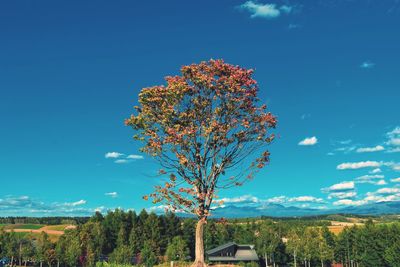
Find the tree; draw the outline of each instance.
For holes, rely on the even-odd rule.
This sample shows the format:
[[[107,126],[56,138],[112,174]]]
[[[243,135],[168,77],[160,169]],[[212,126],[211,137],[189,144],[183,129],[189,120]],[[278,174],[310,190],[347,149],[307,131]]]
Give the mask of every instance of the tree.
[[[93,266],[98,259],[103,249],[105,242],[105,238],[103,226],[98,222],[89,222],[84,224],[80,230],[79,235],[80,240],[81,244],[81,248],[83,253],[85,263],[90,266]]]
[[[47,262],[50,267],[52,265],[51,264],[55,259],[53,251],[53,244],[50,242],[48,234],[44,232],[42,232],[37,240],[36,249],[36,256],[39,262],[40,262],[40,266],[42,266],[43,262]]]
[[[16,258],[18,249],[18,242],[16,233],[12,230],[11,232],[7,233],[3,232],[5,233],[5,237],[3,242],[4,246],[4,255],[9,258],[10,258],[11,262],[12,263],[13,263],[15,258]]]
[[[181,261],[185,260],[188,255],[189,255],[189,250],[185,241],[181,236],[177,236],[172,239],[172,242],[168,245],[166,253],[168,260],[172,261],[177,260],[181,260]]]
[[[203,230],[209,216],[211,206],[216,199],[218,190],[242,185],[246,181],[251,180],[257,170],[263,168],[269,160],[269,153],[266,147],[274,139],[274,135],[269,132],[269,128],[275,128],[277,122],[275,116],[268,112],[265,105],[259,105],[257,82],[252,78],[253,71],[225,63],[221,60],[209,60],[211,61],[181,67],[181,76],[166,77],[167,86],[155,86],[142,89],[139,95],[140,107],[135,107],[138,115],[133,115],[124,122],[136,131],[134,138],[143,142],[145,146],[140,150],[157,159],[161,166],[160,175],[169,175],[169,179],[164,186],[156,186],[154,192],[144,199],[151,197],[154,203],[164,202],[171,211],[185,211],[196,215],[198,219],[196,230],[196,256],[194,265],[201,266],[205,265],[204,260]]]
[[[301,250],[302,243],[301,238],[302,238],[301,234],[304,229],[293,229],[288,233],[287,240],[288,238],[287,247],[288,251],[293,255],[294,265],[294,267],[297,267],[297,262],[299,257],[299,253]]]
[[[267,267],[269,266],[269,262],[268,259],[270,256],[270,261],[273,262],[273,254],[276,249],[281,241],[281,237],[278,234],[278,230],[274,229],[273,225],[269,225],[265,222],[262,222],[258,233],[257,244],[258,250],[261,254],[265,256],[265,262]]]
[[[20,256],[19,265],[21,266],[23,261],[24,266],[26,266],[28,261],[31,260],[35,253],[35,249],[33,237],[31,234],[29,234],[23,238],[20,239],[19,248],[19,258]]]
[[[61,266],[60,265],[60,263],[64,263],[66,258],[67,242],[66,235],[62,235],[57,242],[55,248],[56,257],[57,261],[57,267]]]
[[[154,245],[153,247],[152,241],[154,240],[146,240],[144,243],[144,245],[141,251],[141,258],[143,262],[143,263],[146,267],[150,267],[154,266],[157,262],[157,259],[156,254],[153,249]]]
[[[133,256],[133,254],[132,250],[129,246],[125,245],[121,245],[114,249],[110,256],[110,262],[120,264],[131,264],[131,260]]]
[[[332,247],[330,247],[326,238],[330,241],[334,240],[333,239],[331,235],[329,235],[327,227],[324,227],[327,229],[319,229],[319,236],[317,237],[318,247],[318,253],[321,263],[321,267],[324,267],[324,263],[327,261],[332,261],[334,257],[334,252]]]
[[[65,263],[69,266],[77,266],[77,262],[82,253],[82,250],[80,244],[79,235],[78,231],[72,230],[74,231],[67,231],[64,236],[65,236],[65,241],[68,245],[66,246],[65,255]]]
[[[152,252],[153,251],[157,254],[155,255],[160,255],[160,249],[161,231],[160,220],[158,216],[154,213],[150,213],[145,222],[143,226],[144,226],[144,230],[143,234],[144,240],[152,240],[151,244],[152,248]]]

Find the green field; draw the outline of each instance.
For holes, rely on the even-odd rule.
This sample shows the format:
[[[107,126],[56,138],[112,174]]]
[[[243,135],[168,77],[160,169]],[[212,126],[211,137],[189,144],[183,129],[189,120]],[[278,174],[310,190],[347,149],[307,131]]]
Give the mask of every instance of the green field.
[[[6,227],[4,228],[9,229],[27,229],[36,230],[41,228],[45,226],[46,225],[36,224],[9,224],[4,226]]]

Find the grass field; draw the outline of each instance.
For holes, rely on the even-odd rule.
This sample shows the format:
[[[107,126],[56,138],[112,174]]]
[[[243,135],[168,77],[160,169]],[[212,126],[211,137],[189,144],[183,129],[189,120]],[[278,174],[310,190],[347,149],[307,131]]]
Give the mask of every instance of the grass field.
[[[60,225],[51,225],[44,227],[48,230],[63,231],[71,227],[72,226],[67,224],[64,224]]]
[[[60,236],[64,234],[64,231],[70,229],[74,229],[75,227],[76,226],[67,224],[55,225],[51,225],[31,224],[0,224],[0,227],[3,227],[5,231],[9,231],[8,232],[12,231],[16,233],[18,235],[22,237],[29,235],[33,237],[33,238],[37,238],[43,231],[49,235],[49,239],[54,242],[58,240]]]
[[[41,228],[45,225],[35,224],[10,224],[5,226],[5,229],[27,229],[36,230]]]

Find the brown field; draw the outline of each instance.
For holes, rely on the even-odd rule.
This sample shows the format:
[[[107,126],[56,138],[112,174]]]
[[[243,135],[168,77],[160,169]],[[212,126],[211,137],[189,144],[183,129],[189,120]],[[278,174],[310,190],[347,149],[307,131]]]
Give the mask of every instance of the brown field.
[[[65,230],[74,229],[77,227],[74,225],[57,225],[43,226],[37,229],[31,229],[27,228],[23,225],[8,225],[5,227],[5,231],[10,232],[12,231],[18,233],[30,233],[36,236],[44,232],[48,234],[51,241],[56,242],[59,238],[59,237],[65,233]]]
[[[348,218],[350,222],[345,222],[331,221],[331,226],[328,226],[328,229],[333,233],[336,235],[343,231],[344,228],[347,227],[351,227],[357,225],[357,226],[361,226],[365,223],[360,222],[360,220],[352,220],[352,218]]]

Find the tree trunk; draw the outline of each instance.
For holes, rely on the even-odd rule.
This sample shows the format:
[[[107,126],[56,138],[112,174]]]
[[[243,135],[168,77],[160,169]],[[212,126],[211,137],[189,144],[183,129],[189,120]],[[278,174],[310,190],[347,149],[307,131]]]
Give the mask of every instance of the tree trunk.
[[[294,267],[297,267],[296,255],[296,251],[294,251]]]
[[[196,228],[195,247],[195,260],[191,267],[203,267],[208,266],[205,264],[204,255],[204,247],[203,236],[204,226],[206,223],[205,219],[200,219],[197,224]]]
[[[324,264],[322,258],[321,261],[321,266],[324,267]]]
[[[270,266],[268,264],[268,257],[266,252],[265,255],[266,267]]]

